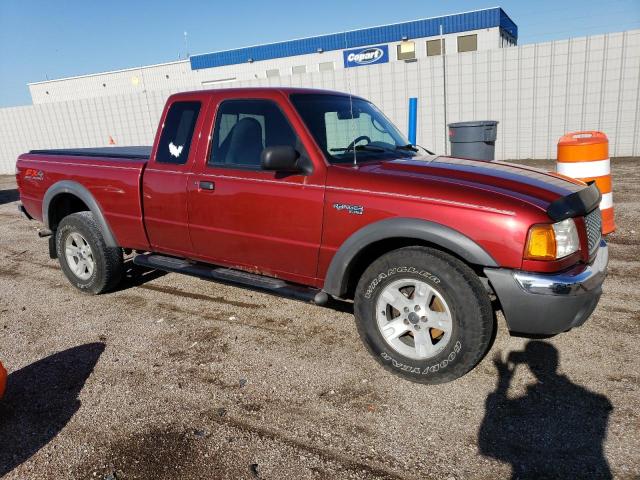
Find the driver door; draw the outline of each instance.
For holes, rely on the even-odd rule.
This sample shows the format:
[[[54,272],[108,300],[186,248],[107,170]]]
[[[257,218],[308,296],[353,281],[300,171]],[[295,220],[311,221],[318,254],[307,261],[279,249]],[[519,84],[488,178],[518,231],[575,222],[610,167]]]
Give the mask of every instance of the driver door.
[[[277,102],[269,98],[221,100],[217,107],[207,156],[195,173],[195,181],[190,184],[189,200],[190,233],[196,255],[204,260],[303,283],[314,283],[321,239],[324,191],[324,172],[317,169],[308,176],[301,173],[290,174],[261,170],[260,155],[265,146],[291,145],[303,156],[307,151]]]

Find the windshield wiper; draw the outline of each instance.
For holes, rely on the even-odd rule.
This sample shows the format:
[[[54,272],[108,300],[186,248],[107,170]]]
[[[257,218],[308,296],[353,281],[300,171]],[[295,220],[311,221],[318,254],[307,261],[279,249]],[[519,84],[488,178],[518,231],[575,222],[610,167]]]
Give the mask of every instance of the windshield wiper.
[[[423,147],[418,145],[408,144],[406,145],[396,146],[397,151],[398,150],[411,150],[409,151],[418,152],[420,148],[421,149],[431,155],[435,155],[434,153]]]
[[[405,144],[407,145],[398,145],[396,146],[396,150],[409,150],[415,152],[419,151],[418,150],[414,145],[410,144]]]
[[[334,148],[330,149],[330,151],[335,152],[345,152],[354,150],[359,151],[383,152],[387,151],[386,150],[382,148],[373,146],[365,145],[356,145],[356,146],[349,148]]]

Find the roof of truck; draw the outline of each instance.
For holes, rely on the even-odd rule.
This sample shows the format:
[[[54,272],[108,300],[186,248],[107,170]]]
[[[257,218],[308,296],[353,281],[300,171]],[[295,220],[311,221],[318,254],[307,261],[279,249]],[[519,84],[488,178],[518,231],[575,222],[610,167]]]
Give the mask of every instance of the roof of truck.
[[[235,93],[245,93],[250,92],[258,94],[259,93],[269,93],[278,92],[287,95],[299,93],[300,94],[323,94],[349,96],[349,92],[343,92],[330,90],[309,88],[287,87],[240,87],[236,88],[210,89],[182,92],[171,95],[171,98],[205,93],[208,94],[218,94],[231,95]],[[353,98],[362,98],[356,95],[352,95]]]

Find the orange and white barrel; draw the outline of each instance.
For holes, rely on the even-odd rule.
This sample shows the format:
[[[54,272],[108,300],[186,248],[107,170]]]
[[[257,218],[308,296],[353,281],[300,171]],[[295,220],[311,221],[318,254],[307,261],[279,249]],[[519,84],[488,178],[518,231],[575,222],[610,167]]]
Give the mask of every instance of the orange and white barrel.
[[[610,161],[608,147],[608,138],[604,133],[597,131],[581,131],[566,134],[559,140],[557,148],[557,173],[587,182],[595,181],[602,195],[600,206],[602,214],[602,234],[608,234],[615,230]]]

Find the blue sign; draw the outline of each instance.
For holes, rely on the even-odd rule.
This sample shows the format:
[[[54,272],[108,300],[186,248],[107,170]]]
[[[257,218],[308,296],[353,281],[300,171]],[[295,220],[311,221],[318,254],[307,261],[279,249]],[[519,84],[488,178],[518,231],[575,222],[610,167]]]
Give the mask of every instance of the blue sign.
[[[389,60],[388,45],[378,45],[380,46],[375,46],[343,51],[344,63],[344,67],[347,68],[382,63],[387,63]]]

